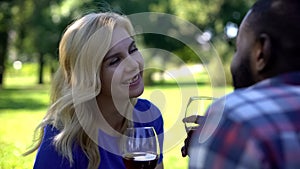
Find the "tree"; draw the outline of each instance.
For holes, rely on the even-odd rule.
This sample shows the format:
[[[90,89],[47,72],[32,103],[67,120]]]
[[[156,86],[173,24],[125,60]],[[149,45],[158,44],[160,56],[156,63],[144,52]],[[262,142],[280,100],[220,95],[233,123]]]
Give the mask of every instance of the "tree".
[[[11,22],[11,7],[12,5],[9,0],[1,0],[0,3],[0,44],[0,87],[2,87],[3,83],[4,74],[5,70],[5,63],[7,58],[8,44],[9,37],[9,33]]]
[[[34,7],[33,14],[31,18],[29,26],[31,31],[29,35],[31,36],[33,44],[38,55],[39,71],[38,73],[39,77],[38,84],[43,84],[44,83],[43,79],[45,59],[45,55],[48,54],[52,56],[53,57],[57,53],[55,53],[57,46],[59,38],[58,33],[61,30],[58,30],[57,25],[58,24],[54,23],[51,15],[51,7],[55,2],[56,4],[56,0],[33,0]]]
[[[234,52],[235,34],[228,36],[225,31],[232,27],[237,30],[238,26],[241,22],[243,17],[246,13],[251,5],[256,1],[254,0],[190,0],[186,1],[178,0],[168,0],[168,3],[161,1],[156,5],[153,6],[153,9],[159,9],[163,12],[168,11],[173,14],[184,19],[186,19],[193,23],[203,31],[203,35],[206,31],[211,34],[210,42],[213,44],[218,54],[222,60],[224,66],[227,82],[227,83],[231,83],[231,75],[229,69],[229,62]],[[184,49],[179,49],[181,55],[179,55],[183,60],[188,61],[184,57],[186,52],[185,53]],[[216,66],[217,64],[212,61],[210,66]],[[193,61],[199,62],[193,59],[190,61],[195,62]],[[206,44],[203,42],[202,46]],[[215,67],[219,69],[221,67]]]
[[[53,59],[57,60],[57,51],[59,39],[60,35],[65,27],[67,22],[55,9],[60,7],[60,5],[65,1],[55,0],[25,0],[27,1],[18,0],[15,8],[19,13],[14,15],[13,18],[17,37],[14,44],[16,51],[19,56],[25,56],[24,61],[33,60],[37,60],[39,66],[37,74],[38,76],[38,83],[43,85],[44,81],[44,67],[46,63],[46,60],[51,62]],[[51,63],[49,62],[51,69],[54,69]],[[23,15],[20,15],[21,10]]]
[[[251,0],[247,1],[243,0],[190,0],[186,1],[178,0],[156,0],[152,1],[142,0],[137,1],[135,0],[122,1],[118,0],[111,0],[106,3],[99,3],[95,0],[91,0],[84,4],[85,9],[100,9],[111,8],[116,11],[119,11],[127,15],[143,12],[160,12],[174,15],[180,18],[185,19],[195,25],[205,33],[206,31],[212,34],[211,40],[214,44],[215,41],[225,43],[226,43],[228,53],[221,57],[225,60],[229,60],[230,55],[233,47],[234,38],[229,38],[224,34],[224,30],[229,23],[232,23],[238,26],[251,5],[253,4],[255,0]],[[199,59],[183,44],[167,36],[154,34],[145,34],[143,36],[145,44],[150,47],[163,49],[180,54],[179,57],[182,57],[182,61],[193,62],[199,62]],[[190,53],[187,58],[183,53]]]

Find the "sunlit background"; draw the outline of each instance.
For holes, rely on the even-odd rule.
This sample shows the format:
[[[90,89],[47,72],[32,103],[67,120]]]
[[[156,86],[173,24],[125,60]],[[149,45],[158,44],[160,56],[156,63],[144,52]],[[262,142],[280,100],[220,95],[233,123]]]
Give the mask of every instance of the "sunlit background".
[[[178,39],[165,35],[151,33],[136,35],[137,44],[143,54],[147,68],[144,75],[146,87],[142,96],[154,102],[162,111],[165,122],[165,129],[167,133],[164,163],[166,169],[177,169],[188,168],[188,158],[181,158],[180,149],[183,144],[184,136],[184,127],[181,121],[183,117],[183,112],[189,96],[194,95],[213,95],[213,90],[231,92],[231,77],[229,69],[230,62],[234,52],[235,40],[238,33],[238,28],[244,15],[255,0],[126,0],[111,0],[107,1],[87,0],[0,0],[0,134],[0,169],[22,168],[31,168],[34,160],[34,154],[26,157],[20,155],[32,144],[33,130],[40,121],[47,110],[49,99],[49,89],[52,76],[58,65],[58,44],[65,27],[75,19],[89,12],[113,11],[127,15],[132,15],[145,12],[156,12],[170,14],[195,25],[202,32],[192,35],[197,44],[196,48],[200,50],[200,55],[191,49],[189,45]],[[216,88],[212,89],[211,79],[209,69],[222,70],[226,79],[226,83],[215,81]],[[175,29],[184,34],[188,29],[183,26]],[[170,26],[162,21],[161,27]],[[174,35],[174,30],[170,29],[169,33]],[[216,62],[216,56],[222,64]],[[181,137],[177,138],[179,132]],[[202,60],[205,56],[206,61]]]

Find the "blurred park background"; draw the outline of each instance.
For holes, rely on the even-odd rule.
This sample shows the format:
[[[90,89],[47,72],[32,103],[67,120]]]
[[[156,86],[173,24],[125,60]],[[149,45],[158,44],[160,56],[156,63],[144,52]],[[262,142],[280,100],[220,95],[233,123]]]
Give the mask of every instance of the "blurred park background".
[[[198,46],[209,59],[204,65],[202,60],[188,46],[177,40],[164,35],[152,34],[138,35],[138,48],[155,48],[165,50],[172,54],[168,56],[159,54],[144,54],[146,64],[150,67],[163,67],[163,69],[156,69],[145,71],[146,90],[142,97],[149,99],[159,106],[165,119],[165,127],[167,131],[173,129],[175,122],[182,118],[182,112],[189,95],[196,94],[188,90],[193,87],[189,85],[190,79],[195,79],[197,84],[197,91],[203,95],[212,95],[211,78],[204,67],[215,67],[224,71],[226,78],[226,85],[220,83],[220,90],[231,91],[231,78],[229,70],[230,61],[234,53],[234,46],[239,24],[254,0],[109,0],[105,1],[93,0],[0,0],[0,125],[0,169],[31,168],[34,160],[34,154],[24,157],[20,155],[32,144],[33,130],[42,119],[48,107],[50,81],[58,66],[58,46],[60,38],[65,28],[75,19],[86,13],[111,10],[127,15],[144,12],[157,12],[171,14],[190,22],[199,28],[203,33],[195,35],[195,39],[199,42]],[[181,158],[180,149],[184,138],[165,152],[165,169],[176,169],[187,168],[188,158]],[[175,79],[165,77],[165,70],[179,74],[183,65],[188,66],[193,74],[193,78],[183,75]],[[216,65],[209,55],[213,55],[212,50],[216,51],[222,63],[221,67]],[[162,98],[169,103],[164,105],[157,98]],[[184,130],[183,124],[178,124],[178,130]],[[180,91],[188,92],[183,98]],[[178,81],[185,85],[179,88]],[[180,101],[184,104],[176,104]]]

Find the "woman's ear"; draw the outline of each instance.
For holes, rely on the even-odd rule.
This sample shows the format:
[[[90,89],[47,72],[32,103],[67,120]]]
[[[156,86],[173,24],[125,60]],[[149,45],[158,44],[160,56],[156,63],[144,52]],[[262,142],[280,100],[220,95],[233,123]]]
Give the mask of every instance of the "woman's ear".
[[[261,34],[257,42],[258,43],[255,50],[255,67],[257,72],[262,72],[266,70],[271,61],[271,42],[270,37],[266,34]]]

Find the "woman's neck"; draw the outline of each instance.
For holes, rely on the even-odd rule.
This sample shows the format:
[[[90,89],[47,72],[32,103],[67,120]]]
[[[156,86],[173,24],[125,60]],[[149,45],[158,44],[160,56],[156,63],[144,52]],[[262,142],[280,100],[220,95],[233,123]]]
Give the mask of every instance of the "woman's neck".
[[[102,115],[107,122],[112,128],[120,133],[122,133],[125,127],[126,129],[128,122],[129,121],[125,118],[127,117],[130,110],[128,110],[128,106],[131,105],[130,100],[128,99],[112,99],[111,97],[107,96],[106,96],[101,95],[97,96],[97,103],[100,111]]]

